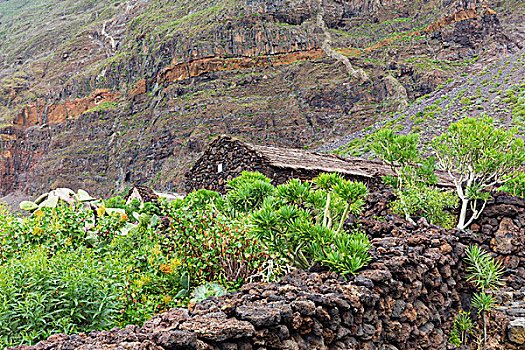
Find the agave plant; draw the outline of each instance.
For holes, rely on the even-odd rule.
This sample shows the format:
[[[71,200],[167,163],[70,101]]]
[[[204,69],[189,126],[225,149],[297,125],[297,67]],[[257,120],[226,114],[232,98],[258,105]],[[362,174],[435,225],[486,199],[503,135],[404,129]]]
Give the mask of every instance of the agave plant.
[[[208,282],[199,286],[193,291],[192,296],[191,303],[198,303],[210,297],[215,296],[221,296],[227,294],[227,289],[218,284]]]

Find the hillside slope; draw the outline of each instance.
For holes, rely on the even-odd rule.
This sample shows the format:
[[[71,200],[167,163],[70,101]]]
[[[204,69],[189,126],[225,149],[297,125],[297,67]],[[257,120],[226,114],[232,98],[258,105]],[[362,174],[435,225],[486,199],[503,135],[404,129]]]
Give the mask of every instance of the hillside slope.
[[[292,0],[169,1],[165,0],[96,1],[64,0],[59,2],[11,0],[0,3],[0,92],[0,195],[16,191],[35,193],[57,186],[82,187],[100,195],[123,189],[131,183],[147,183],[161,189],[176,189],[183,174],[205,145],[216,135],[225,133],[255,142],[298,147],[315,147],[381,121],[470,67],[518,52],[523,44],[522,2],[514,0],[484,2],[475,0],[449,1],[428,0],[416,2],[380,1]]]
[[[343,138],[320,146],[318,150],[346,155],[369,156],[368,143],[371,136],[378,130],[382,128],[391,128],[403,134],[411,132],[419,134],[420,138],[424,143],[428,143],[434,137],[444,131],[452,123],[467,116],[475,117],[490,116],[502,127],[516,127],[520,135],[525,137],[525,50],[519,53],[509,55],[493,62],[481,69],[479,64],[471,66],[470,70],[455,79],[451,79],[434,92],[418,99],[404,110],[366,128],[350,134]]]

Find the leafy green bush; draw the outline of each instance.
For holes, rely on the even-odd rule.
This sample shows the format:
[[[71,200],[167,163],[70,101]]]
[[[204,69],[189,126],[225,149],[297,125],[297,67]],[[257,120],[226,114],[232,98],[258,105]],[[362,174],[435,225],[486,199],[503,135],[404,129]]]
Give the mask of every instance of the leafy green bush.
[[[521,173],[518,175],[504,184],[504,185],[499,188],[499,190],[506,192],[515,196],[525,197],[525,173]]]
[[[390,166],[395,176],[384,176],[384,182],[393,188],[397,198],[391,205],[393,212],[404,215],[407,220],[413,222],[412,215],[423,217],[433,224],[437,224],[448,228],[454,224],[454,217],[444,209],[449,208],[456,208],[457,200],[453,194],[447,191],[442,191],[436,187],[437,179],[435,172],[435,157],[424,157],[418,134],[399,135],[389,128],[378,131],[374,142],[371,146],[377,156]]]
[[[218,211],[215,204],[224,202],[220,195],[214,191],[200,190],[191,194],[183,200],[167,203],[163,202],[159,204],[160,215],[169,219],[169,226],[161,225],[155,215],[143,214],[140,218],[137,228],[125,236],[118,236],[114,238],[109,250],[126,264],[124,295],[120,324],[138,324],[145,321],[154,314],[187,303],[192,288],[203,283],[217,282],[230,288],[238,288],[249,279],[256,279],[269,256],[263,252],[256,239],[246,232],[244,223],[229,218]]]
[[[391,205],[393,212],[400,215],[407,213],[411,216],[416,216],[426,218],[431,224],[436,224],[449,229],[453,227],[455,222],[455,217],[444,208],[455,208],[457,205],[457,198],[454,193],[448,191],[444,191],[438,188],[429,186],[420,186],[408,185],[397,192],[399,199],[394,201]]]
[[[26,343],[32,344],[55,333],[61,332],[70,334],[98,329],[106,329],[115,325],[119,304],[117,299],[119,295],[121,270],[119,265],[113,259],[102,259],[90,250],[82,249],[77,251],[61,252],[50,256],[50,250],[43,248],[22,251],[18,258],[11,258],[0,266],[0,345],[11,346]]]
[[[494,187],[511,180],[520,174],[525,164],[525,151],[523,139],[517,137],[515,128],[508,130],[497,128],[491,118],[466,118],[450,125],[447,131],[433,140],[432,145],[439,159],[439,166],[449,173],[454,182],[457,193],[461,201],[461,208],[457,228],[461,230],[465,229],[480,216],[490,195],[489,191]],[[466,217],[469,209],[472,213],[470,217]]]
[[[262,251],[257,239],[247,231],[242,223],[231,219],[219,213],[214,213],[207,210],[183,208],[170,211],[171,223],[170,227],[160,235],[160,246],[163,253],[172,258],[178,258],[181,262],[182,266],[196,283],[213,282],[218,282],[238,287],[244,283],[249,277],[256,274],[261,270],[264,263],[269,257]]]
[[[469,336],[473,335],[473,331],[474,325],[470,317],[470,312],[466,312],[462,310],[458,314],[454,319],[452,327],[449,338],[449,341],[453,344],[459,347],[465,344]]]
[[[243,171],[240,177],[228,181],[227,186],[229,190],[225,199],[232,215],[243,214],[259,209],[265,198],[273,194],[275,190],[274,186],[271,184],[271,180],[258,172],[249,172]]]
[[[0,234],[2,241],[0,248],[0,256],[5,259],[30,246],[43,246],[54,252],[69,247],[75,247],[79,245],[89,244],[86,240],[85,221],[88,220],[89,212],[85,211],[81,211],[78,207],[60,206],[56,208],[42,208],[29,217],[23,218],[8,217],[5,215],[1,217]]]
[[[366,187],[361,183],[344,180],[339,174],[321,174],[314,180],[316,187],[311,183],[293,179],[285,184],[278,186],[274,196],[266,197],[260,210],[253,213],[251,219],[253,231],[270,250],[277,253],[290,264],[303,268],[309,268],[314,260],[340,273],[347,274],[353,273],[364,265],[369,259],[368,254],[369,244],[367,236],[357,231],[350,234],[343,231],[343,226],[349,214],[358,214],[362,208],[367,191]]]
[[[51,255],[63,250],[73,250],[81,246],[96,246],[108,244],[112,239],[126,223],[127,216],[115,215],[107,215],[100,217],[96,224],[92,211],[83,209],[79,206],[59,205],[55,208],[41,208],[28,217],[23,218],[0,214],[0,258],[5,259],[16,254],[23,249],[32,246],[42,246],[49,250]]]
[[[204,209],[211,205],[217,201],[222,202],[221,195],[217,192],[204,189],[200,189],[189,194],[181,202],[170,203],[170,209],[185,207],[196,209]]]
[[[128,235],[115,237],[108,250],[123,266],[122,278],[124,282],[119,299],[120,305],[120,312],[118,320],[118,324],[122,326],[129,324],[140,324],[155,314],[176,306],[181,305],[182,301],[189,293],[189,278],[182,268],[181,261],[167,256],[161,249],[159,235],[149,226],[145,229],[132,230]]]

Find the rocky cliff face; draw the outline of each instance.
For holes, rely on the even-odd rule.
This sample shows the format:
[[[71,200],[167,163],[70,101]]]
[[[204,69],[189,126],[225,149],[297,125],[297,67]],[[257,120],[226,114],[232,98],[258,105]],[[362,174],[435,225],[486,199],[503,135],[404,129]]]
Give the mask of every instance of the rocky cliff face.
[[[97,90],[90,95],[84,98],[75,99],[70,102],[65,102],[61,104],[53,104],[47,105],[45,101],[40,101],[37,103],[24,106],[12,123],[16,126],[26,127],[37,125],[58,124],[63,122],[68,119],[75,118],[107,102],[115,102],[118,98],[120,94],[110,92],[107,90]]]
[[[52,10],[31,6],[19,1],[17,11],[6,11],[6,5],[0,6],[2,32],[6,39],[0,50],[0,135],[1,195],[17,189],[31,194],[59,184],[78,185],[102,195],[123,188],[132,182],[147,183],[163,189],[175,189],[190,164],[213,136],[225,133],[256,142],[299,147],[315,146],[364,128],[404,107],[412,100],[430,92],[465,68],[518,50],[521,43],[519,14],[524,5],[512,0],[494,2],[426,0],[415,5],[397,1],[273,0],[197,1],[135,0],[124,3],[107,1],[81,6],[75,0],[68,0]],[[44,16],[60,19],[53,30],[62,41],[51,39],[42,28]],[[352,71],[362,71],[368,79],[355,78]],[[16,29],[17,23],[26,27],[23,33]]]

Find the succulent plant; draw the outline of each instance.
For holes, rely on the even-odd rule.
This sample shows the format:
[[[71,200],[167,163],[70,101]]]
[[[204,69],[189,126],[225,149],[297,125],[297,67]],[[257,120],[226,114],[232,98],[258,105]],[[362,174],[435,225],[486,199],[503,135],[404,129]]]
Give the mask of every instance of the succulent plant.
[[[125,209],[119,208],[107,208],[102,201],[95,198],[90,195],[85,190],[79,189],[76,193],[72,190],[68,188],[58,188],[47,193],[42,194],[34,201],[23,201],[20,205],[20,209],[31,212],[35,212],[44,207],[55,208],[62,202],[69,205],[82,204],[85,209],[92,210],[94,215],[93,221],[86,222],[86,232],[89,232],[94,226],[96,224],[97,218],[106,215],[110,216],[116,214],[121,215],[125,215],[126,213]],[[136,229],[139,225],[128,222],[120,230],[120,234],[124,236],[128,235],[131,230]],[[156,225],[159,219],[155,214],[149,221],[149,225]],[[138,213],[133,214],[137,218],[138,222],[143,215],[137,217]],[[94,241],[96,240],[96,236],[90,237],[88,233],[88,237]]]
[[[202,301],[210,297],[217,296],[221,296],[226,294],[227,292],[226,288],[218,284],[208,282],[204,284],[197,287],[192,293],[192,299],[189,301],[192,303],[197,303]]]
[[[42,194],[34,201],[24,201],[19,205],[22,210],[30,211],[32,212],[44,207],[55,208],[60,202],[64,202],[68,204],[68,205],[72,205],[76,202],[81,203],[91,203],[95,204],[98,200],[89,195],[86,191],[79,189],[76,194],[73,190],[67,188],[58,188],[47,193]]]
[[[181,289],[177,294],[177,295],[174,297],[178,299],[187,297],[189,295],[190,283],[190,277],[188,273],[184,272],[180,277],[180,281]]]

